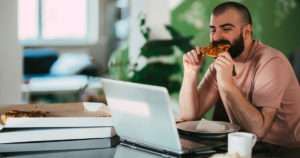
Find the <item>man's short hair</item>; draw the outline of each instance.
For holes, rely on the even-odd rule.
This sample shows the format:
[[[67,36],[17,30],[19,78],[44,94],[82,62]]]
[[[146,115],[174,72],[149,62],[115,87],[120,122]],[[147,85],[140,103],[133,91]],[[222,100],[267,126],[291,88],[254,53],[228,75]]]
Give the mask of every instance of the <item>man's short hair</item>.
[[[247,7],[244,5],[240,3],[236,2],[233,2],[229,1],[231,2],[226,2],[222,3],[215,7],[213,11],[213,15],[219,15],[223,13],[229,9],[234,9],[239,12],[242,18],[246,24],[248,24],[252,25],[252,18],[250,13]]]

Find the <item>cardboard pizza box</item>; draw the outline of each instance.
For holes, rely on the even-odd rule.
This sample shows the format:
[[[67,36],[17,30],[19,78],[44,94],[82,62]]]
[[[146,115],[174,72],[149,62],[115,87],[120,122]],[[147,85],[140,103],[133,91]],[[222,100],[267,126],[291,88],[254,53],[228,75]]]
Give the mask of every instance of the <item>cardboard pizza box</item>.
[[[105,104],[101,103],[84,102],[72,103],[50,104],[35,104],[13,105],[0,106],[1,122],[3,128],[56,128],[79,127],[111,127],[112,125],[111,115],[109,110]],[[6,116],[5,113],[9,111],[14,111],[12,110],[19,111],[24,111],[28,112],[33,111],[40,111],[47,114],[46,116],[40,117],[20,117]]]

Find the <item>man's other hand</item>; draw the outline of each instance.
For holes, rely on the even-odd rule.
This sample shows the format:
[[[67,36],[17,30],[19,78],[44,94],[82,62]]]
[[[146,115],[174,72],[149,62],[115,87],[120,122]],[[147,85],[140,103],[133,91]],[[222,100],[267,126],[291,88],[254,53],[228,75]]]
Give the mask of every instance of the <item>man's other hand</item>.
[[[203,62],[203,58],[204,58],[201,53],[199,49],[200,48],[196,48],[194,49],[193,49],[185,54],[184,53],[183,59],[184,73],[197,73],[201,67],[201,66]]]
[[[233,83],[233,78],[232,74],[234,65],[234,62],[231,57],[229,53],[227,52],[223,52],[225,53],[221,53],[217,58],[214,63],[214,66],[216,70],[217,74],[217,80],[219,88],[223,89],[227,87],[231,88],[230,87]]]

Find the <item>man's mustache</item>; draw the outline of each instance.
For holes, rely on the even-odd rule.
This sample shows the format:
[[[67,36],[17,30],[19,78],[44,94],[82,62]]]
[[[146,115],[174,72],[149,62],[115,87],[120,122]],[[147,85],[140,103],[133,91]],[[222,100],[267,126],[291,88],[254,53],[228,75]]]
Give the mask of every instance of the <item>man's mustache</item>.
[[[224,45],[227,44],[231,45],[230,41],[223,39],[224,40],[213,41],[212,44],[214,46]]]

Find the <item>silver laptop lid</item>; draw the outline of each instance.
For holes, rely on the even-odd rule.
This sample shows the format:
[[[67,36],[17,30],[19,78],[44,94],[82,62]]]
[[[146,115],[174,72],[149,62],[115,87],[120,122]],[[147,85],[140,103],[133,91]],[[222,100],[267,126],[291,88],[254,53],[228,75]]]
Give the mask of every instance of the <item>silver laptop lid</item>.
[[[101,79],[106,97],[107,102],[112,114],[112,118],[113,124],[117,133],[121,138],[138,144],[142,144],[153,147],[159,148],[178,153],[182,153],[182,149],[175,121],[169,105],[170,100],[168,92],[166,88],[157,86],[153,86],[122,81],[119,81],[107,79]]]

